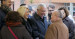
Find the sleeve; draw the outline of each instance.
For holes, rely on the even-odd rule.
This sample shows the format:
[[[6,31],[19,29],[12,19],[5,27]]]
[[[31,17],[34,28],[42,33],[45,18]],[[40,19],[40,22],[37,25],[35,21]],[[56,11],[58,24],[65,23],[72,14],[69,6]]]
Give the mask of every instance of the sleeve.
[[[24,30],[22,31],[23,33],[22,32],[23,38],[24,39],[33,39],[25,27],[21,28]]]
[[[57,30],[56,26],[54,26],[51,24],[48,28],[47,33],[46,31],[45,39],[57,39]]]
[[[72,38],[73,38],[74,34],[74,26],[75,26],[72,20],[70,20],[69,25],[70,25],[69,28],[69,37]]]
[[[35,21],[34,19],[30,19],[31,21],[30,26],[31,24],[32,30],[32,35],[34,39],[38,37],[42,39],[44,39],[44,35],[40,34],[38,31],[38,27],[36,26],[38,26]]]
[[[5,14],[3,14],[3,13],[0,9],[0,30],[2,27],[3,26],[5,25]]]
[[[0,16],[0,28],[1,26],[1,14]]]

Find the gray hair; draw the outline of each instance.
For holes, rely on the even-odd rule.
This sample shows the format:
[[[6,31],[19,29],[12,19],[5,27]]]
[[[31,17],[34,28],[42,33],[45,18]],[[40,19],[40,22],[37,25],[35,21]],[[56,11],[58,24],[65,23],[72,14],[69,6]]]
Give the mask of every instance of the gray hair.
[[[39,4],[37,8],[38,9],[40,9],[42,7],[46,8],[46,5],[42,4]]]
[[[49,8],[49,7],[53,9],[55,9],[55,5],[51,4],[47,7]]]
[[[56,13],[54,14],[60,18],[63,18],[63,15],[60,10],[55,10],[54,12]]]
[[[60,10],[58,10],[59,13],[59,17],[62,18],[63,18],[63,15]]]

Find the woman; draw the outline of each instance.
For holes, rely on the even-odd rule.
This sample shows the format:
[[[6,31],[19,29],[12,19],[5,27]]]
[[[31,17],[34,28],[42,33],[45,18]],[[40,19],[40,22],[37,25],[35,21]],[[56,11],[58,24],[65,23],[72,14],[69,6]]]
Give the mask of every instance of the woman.
[[[14,11],[9,11],[11,12],[7,12],[9,13],[7,14],[5,19],[6,21],[6,26],[3,26],[2,30],[1,31],[1,39],[32,39],[32,38],[26,29],[22,24],[22,22],[21,24],[22,20],[18,12]]]
[[[73,39],[74,33],[74,24],[72,20],[67,16],[69,16],[69,12],[68,11],[65,7],[62,7],[57,10],[60,10],[63,15],[63,23],[68,27],[69,31],[69,39]]]
[[[31,35],[32,35],[32,29],[30,23],[29,24],[30,21],[28,17],[30,12],[27,5],[23,6],[19,6],[21,7],[17,9],[19,10],[17,10],[22,18],[23,22],[22,23],[26,28]]]

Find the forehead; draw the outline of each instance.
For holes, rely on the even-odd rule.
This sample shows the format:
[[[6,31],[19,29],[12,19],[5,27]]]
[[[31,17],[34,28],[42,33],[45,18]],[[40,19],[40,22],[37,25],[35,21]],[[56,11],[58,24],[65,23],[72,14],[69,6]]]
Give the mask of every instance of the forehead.
[[[41,7],[40,10],[46,10],[46,8],[45,7]]]
[[[6,0],[6,2],[11,2],[11,0]]]

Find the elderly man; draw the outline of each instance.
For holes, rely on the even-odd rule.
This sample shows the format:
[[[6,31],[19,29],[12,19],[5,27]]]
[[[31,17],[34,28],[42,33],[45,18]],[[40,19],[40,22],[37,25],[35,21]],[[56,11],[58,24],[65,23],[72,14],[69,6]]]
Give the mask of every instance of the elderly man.
[[[62,13],[59,12],[61,11],[54,11],[52,14],[51,18],[52,24],[49,26],[45,36],[45,39],[69,39],[69,34],[67,26],[63,23],[62,18],[63,18]]]
[[[2,1],[0,9],[0,31],[2,27],[4,25],[5,25],[4,19],[6,15],[11,9],[10,8],[11,4],[11,0],[2,0],[1,3]]]
[[[46,12],[46,6],[42,4],[39,4],[37,8],[37,12],[30,18],[31,22],[31,24],[33,31],[32,30],[33,38],[35,39],[39,38],[40,39],[44,39],[45,33],[48,27],[47,21],[45,16]]]

